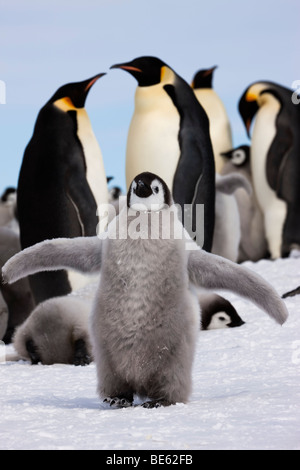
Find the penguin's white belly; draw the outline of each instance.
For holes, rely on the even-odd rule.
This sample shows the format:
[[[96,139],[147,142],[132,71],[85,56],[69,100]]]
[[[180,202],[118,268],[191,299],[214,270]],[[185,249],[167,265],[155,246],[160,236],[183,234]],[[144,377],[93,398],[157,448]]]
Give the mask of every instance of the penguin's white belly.
[[[258,202],[263,212],[265,229],[269,248],[272,258],[277,258],[281,256],[281,249],[282,231],[287,212],[287,204],[282,200],[278,199],[274,190],[269,186],[266,173],[267,155],[271,144],[276,134],[276,129],[275,120],[280,107],[278,103],[278,110],[275,109],[275,105],[269,107],[265,106],[261,107],[257,115],[253,131],[251,146],[251,166],[253,178],[253,182]]]
[[[233,146],[232,141],[231,128],[228,116],[225,108],[221,100],[215,91],[210,89],[197,89],[194,91],[198,100],[203,107],[209,119],[210,127],[210,134],[214,155],[216,168],[216,172],[220,174],[224,164],[224,160],[220,154],[231,150]]]
[[[179,115],[167,113],[165,116],[159,112],[153,112],[149,113],[135,113],[132,119],[128,135],[126,157],[126,181],[128,189],[136,175],[142,172],[147,171],[157,174],[164,180],[169,188],[172,189],[174,175],[177,167],[180,152],[178,140],[179,122]]]
[[[83,147],[86,162],[87,172],[87,180],[96,201],[97,205],[108,203],[108,194],[107,183],[102,154],[98,143],[92,129],[90,121],[85,109],[79,109],[77,112],[77,123],[78,127],[77,134],[80,141]]]
[[[217,190],[216,195],[216,201],[215,205],[216,209],[215,214],[215,225],[212,250],[212,253],[221,256],[230,260],[236,262],[238,258],[238,250],[241,237],[240,223],[240,219],[237,202],[234,195],[226,195]]]

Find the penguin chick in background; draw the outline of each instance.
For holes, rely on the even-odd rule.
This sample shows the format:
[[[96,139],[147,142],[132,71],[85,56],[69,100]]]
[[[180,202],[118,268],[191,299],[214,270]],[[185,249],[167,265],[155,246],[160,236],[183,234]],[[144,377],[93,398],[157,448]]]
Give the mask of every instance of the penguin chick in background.
[[[232,135],[230,122],[224,105],[219,96],[213,88],[212,83],[214,72],[217,67],[216,66],[211,68],[199,70],[194,76],[191,85],[198,100],[201,104],[206,112],[209,120],[210,128],[210,135],[214,153],[216,172],[221,174],[224,162],[221,156],[222,153],[231,149],[232,147]]]
[[[83,272],[101,272],[100,280],[93,303],[91,318],[91,336],[98,377],[98,390],[101,397],[106,397],[106,402],[115,407],[132,406],[134,393],[148,399],[142,406],[149,407],[165,406],[187,401],[191,391],[193,357],[199,330],[200,308],[195,288],[230,290],[254,302],[281,325],[286,320],[288,313],[284,303],[270,284],[251,270],[201,250],[184,229],[179,219],[168,187],[159,176],[147,172],[136,176],[128,191],[127,204],[108,226],[108,230],[99,237],[83,237],[45,241],[27,249],[11,258],[2,269],[3,282],[12,282],[25,275],[43,270],[55,270],[63,267]]]
[[[95,236],[98,222],[97,207],[108,200],[108,193],[106,179],[101,151],[92,129],[88,115],[84,107],[87,96],[93,85],[103,74],[99,74],[81,82],[70,83],[60,87],[40,111],[35,124],[33,135],[25,150],[19,177],[17,191],[17,200],[21,246],[25,248],[43,240],[61,237]],[[69,293],[72,289],[81,287],[87,282],[86,278],[62,271],[54,273],[41,273],[30,278],[30,284],[37,303],[49,298]]]
[[[241,238],[240,215],[236,198],[235,197],[237,191],[247,194],[252,194],[252,189],[250,184],[248,181],[243,175],[235,174],[222,175],[216,174],[216,193],[215,216],[215,224],[212,253],[222,256],[232,261],[236,262],[238,261],[239,249]]]
[[[16,193],[16,189],[13,187],[7,187],[3,193],[0,200],[0,227],[4,226],[15,231],[17,233],[19,233],[19,226],[17,212],[16,202],[17,198]]]
[[[223,175],[233,174],[240,175],[246,178],[252,188],[252,192],[246,192],[241,190],[237,190],[234,195],[236,199],[239,211],[240,221],[241,238],[239,248],[238,262],[242,262],[247,260],[256,261],[268,257],[268,248],[265,236],[263,214],[258,203],[253,184],[250,160],[250,147],[247,145],[242,145],[238,147],[222,154],[225,163],[222,170]]]
[[[299,133],[300,123],[300,107],[292,102],[293,90],[284,87],[275,83],[266,81],[259,81],[248,86],[239,101],[239,111],[249,136],[251,123],[255,116],[251,140],[250,159],[254,190],[264,216],[265,235],[268,243],[268,249],[273,259],[289,256],[291,251],[300,246],[300,188],[299,184],[300,170],[300,137]]]
[[[245,323],[238,314],[235,308],[228,300],[221,296],[217,294],[209,292],[202,292],[198,294],[201,311],[201,330],[207,330],[229,328],[237,327],[241,326]]]
[[[72,364],[77,365],[86,365],[90,363],[92,359],[92,355],[88,329],[88,320],[91,308],[91,300],[77,297],[71,294],[71,295],[48,299],[37,306],[23,324],[17,328],[13,338],[13,345],[20,359],[30,360],[32,364],[36,364],[41,363],[47,365],[58,363]]]
[[[209,123],[206,113],[196,98],[189,84],[164,62],[158,58],[149,56],[143,56],[128,62],[111,66],[129,72],[138,82],[135,95],[135,107],[128,134],[126,156],[126,178],[128,187],[137,174],[145,171],[149,171],[160,176],[171,190],[175,203],[180,204],[182,209],[182,216],[190,219],[190,223],[184,223],[191,236],[197,232],[196,223],[196,210],[197,206],[204,204],[204,245],[200,245],[207,251],[211,250],[214,225],[215,188],[214,175],[215,171],[213,153],[209,132]],[[184,205],[190,205],[190,212],[184,210]],[[203,241],[203,236],[197,236],[197,244],[199,239]]]

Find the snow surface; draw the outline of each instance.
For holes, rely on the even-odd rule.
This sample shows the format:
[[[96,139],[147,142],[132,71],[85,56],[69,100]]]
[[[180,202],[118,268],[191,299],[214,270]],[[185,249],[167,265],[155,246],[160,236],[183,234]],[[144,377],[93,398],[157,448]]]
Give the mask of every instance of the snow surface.
[[[96,370],[94,362],[85,368],[59,364],[51,366],[31,365],[26,361],[0,363],[0,414],[0,449],[71,449],[142,450],[247,449],[265,449],[300,450],[300,295],[285,300],[290,313],[288,321],[281,327],[253,304],[228,292],[225,296],[233,303],[246,324],[238,328],[199,332],[199,337],[193,371],[193,391],[188,404],[179,404],[165,408],[151,409],[136,407],[115,410],[100,401],[96,392]],[[300,285],[300,259],[292,258],[273,261],[248,262],[244,264],[263,276],[276,288],[280,295]],[[5,348],[7,353],[13,349],[11,345]]]

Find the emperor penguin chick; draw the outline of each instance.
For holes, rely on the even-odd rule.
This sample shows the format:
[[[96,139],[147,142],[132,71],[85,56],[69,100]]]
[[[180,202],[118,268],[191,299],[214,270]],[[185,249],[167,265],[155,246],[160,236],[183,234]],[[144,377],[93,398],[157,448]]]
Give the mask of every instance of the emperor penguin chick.
[[[136,176],[130,186],[127,197],[127,203],[109,225],[107,231],[96,237],[83,237],[48,240],[27,249],[11,258],[2,268],[3,282],[10,282],[42,270],[73,269],[82,272],[101,272],[100,280],[93,302],[91,317],[91,337],[97,370],[99,394],[112,406],[118,407],[131,406],[134,394],[148,398],[142,406],[149,407],[165,406],[187,401],[191,392],[193,359],[199,328],[200,311],[196,288],[230,290],[254,302],[281,325],[287,319],[288,313],[285,304],[269,283],[252,271],[228,260],[204,251],[193,241],[181,223],[167,185],[159,176],[146,172]]]
[[[71,294],[67,296],[48,299],[38,305],[24,323],[17,328],[13,338],[14,347],[21,358],[28,360],[35,364],[41,363],[47,365],[58,363],[81,365],[89,364],[92,360],[91,347],[88,330],[88,319],[91,308],[91,300],[77,297]]]

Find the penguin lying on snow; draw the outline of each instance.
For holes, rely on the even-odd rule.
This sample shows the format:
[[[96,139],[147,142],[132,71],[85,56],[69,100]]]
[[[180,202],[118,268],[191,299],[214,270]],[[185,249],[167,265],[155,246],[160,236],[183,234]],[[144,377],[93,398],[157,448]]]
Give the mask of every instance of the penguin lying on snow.
[[[89,79],[79,82],[67,84],[59,88],[39,112],[32,137],[25,150],[19,177],[17,192],[17,201],[20,229],[21,247],[25,248],[46,239],[61,237],[95,236],[98,222],[97,206],[108,202],[108,191],[101,151],[92,129],[88,115],[84,107],[87,96],[93,85],[103,74],[99,74]],[[30,278],[31,287],[37,303],[51,297],[68,294],[72,289],[77,289],[87,282],[86,278],[62,271],[54,273],[41,273]]]
[[[92,362],[92,353],[89,329],[89,315],[91,308],[93,295],[77,297],[78,292],[70,295],[49,299],[39,304],[21,326],[17,327],[13,339],[13,344],[17,354],[12,360],[30,360],[32,364],[43,364],[48,365],[58,363],[72,364],[84,366]],[[201,330],[208,330],[242,326],[243,322],[230,302],[216,294],[201,292],[198,297],[201,308]],[[2,327],[5,322],[5,311],[0,309],[0,333],[6,329]]]
[[[291,101],[293,90],[289,89],[268,81],[252,83],[244,92],[239,102],[239,110],[249,136],[251,123],[255,115],[256,116],[251,139],[251,167],[255,192],[264,215],[265,230],[269,251],[272,258],[284,257],[288,256],[293,248],[300,246],[300,188],[299,184],[300,168],[300,137],[299,133],[300,123],[300,108]]]
[[[241,237],[239,247],[238,262],[242,262],[247,260],[256,261],[260,259],[268,257],[268,248],[265,236],[264,223],[263,214],[258,203],[254,188],[250,160],[250,147],[247,145],[242,145],[222,154],[225,162],[222,171],[222,175],[240,175],[247,179],[248,183],[252,188],[251,192],[237,190],[234,195],[236,199],[239,211],[240,221]]]
[[[34,364],[42,363],[48,365],[56,363],[62,363],[78,365],[85,365],[90,363],[92,359],[91,347],[88,330],[88,319],[91,307],[91,300],[78,298],[72,295],[69,295],[46,300],[38,305],[24,323],[17,328],[13,338],[13,344],[20,358],[30,360]]]
[[[245,323],[238,314],[236,310],[233,306],[228,300],[217,294],[208,292],[201,292],[198,296],[199,301],[201,309],[201,330],[207,330],[238,327],[241,326]]]
[[[132,406],[134,393],[150,399],[142,405],[148,407],[165,406],[188,400],[191,389],[193,360],[199,325],[199,302],[194,287],[217,289],[228,289],[256,303],[281,325],[287,319],[288,313],[284,304],[274,289],[262,278],[250,270],[200,249],[191,239],[176,216],[176,210],[169,189],[161,178],[151,173],[142,173],[134,179],[128,191],[127,204],[108,226],[108,230],[100,237],[48,240],[31,247],[16,255],[2,268],[3,281],[12,282],[25,275],[43,270],[54,270],[64,268],[72,268],[82,272],[102,272],[93,305],[91,324],[91,336],[98,377],[98,389],[100,396],[107,397],[107,402],[116,407]]]

